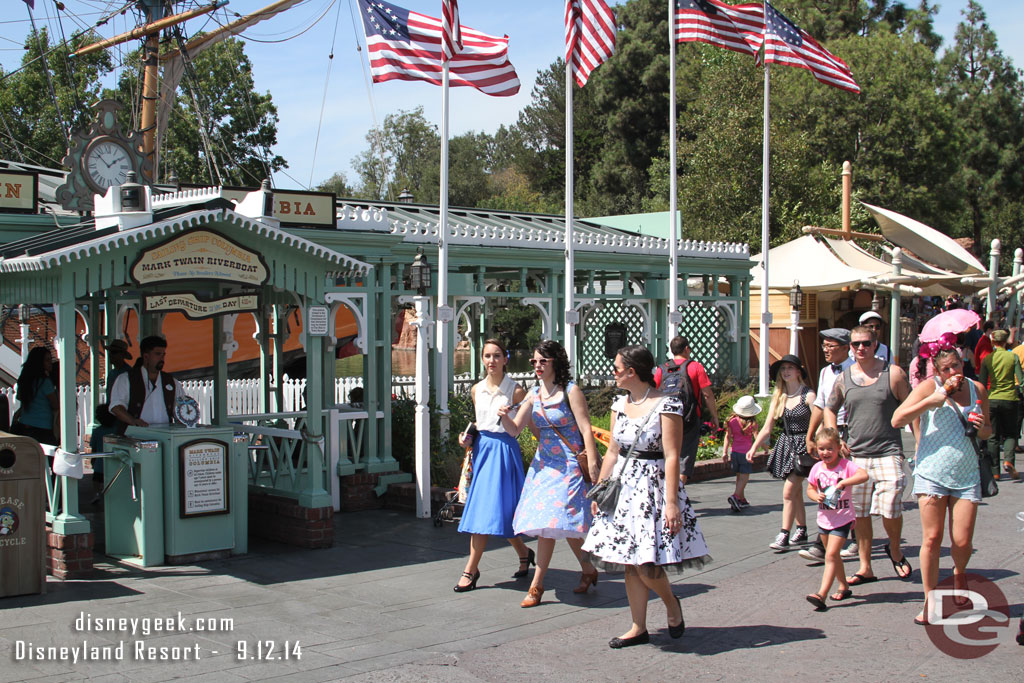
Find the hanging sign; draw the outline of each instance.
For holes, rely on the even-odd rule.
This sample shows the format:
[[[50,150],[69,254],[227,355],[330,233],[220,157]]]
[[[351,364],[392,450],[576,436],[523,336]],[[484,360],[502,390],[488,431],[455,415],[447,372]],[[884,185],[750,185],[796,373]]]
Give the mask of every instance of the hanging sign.
[[[312,306],[308,308],[307,315],[308,318],[307,329],[308,334],[312,336],[326,336],[329,332],[329,312],[327,307],[323,306]]]
[[[222,314],[231,314],[243,312],[250,312],[259,310],[259,296],[255,293],[241,293],[210,300],[204,300],[189,292],[180,293],[164,293],[144,296],[144,312],[169,311],[177,311],[194,320],[211,317]]]
[[[38,196],[38,177],[35,173],[8,171],[2,171],[0,175],[0,211],[12,213],[36,213]]]
[[[228,477],[228,447],[224,442],[212,440],[198,440],[182,445],[179,449],[179,468],[181,497],[179,514],[181,518],[205,515],[225,514],[229,512]]]
[[[134,282],[140,285],[193,280],[221,280],[244,285],[262,285],[268,280],[268,270],[262,256],[215,232],[204,230],[193,230],[180,235],[144,251],[131,267],[131,276]]]

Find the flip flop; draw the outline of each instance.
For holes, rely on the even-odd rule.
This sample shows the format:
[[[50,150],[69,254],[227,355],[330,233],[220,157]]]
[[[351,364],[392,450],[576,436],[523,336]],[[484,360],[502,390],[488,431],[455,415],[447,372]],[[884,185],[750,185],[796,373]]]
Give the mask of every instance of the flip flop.
[[[926,616],[923,616],[923,612],[922,614],[914,618],[914,624],[922,626],[926,626],[930,623],[927,620]]]
[[[853,594],[851,589],[847,589],[835,592],[830,596],[833,601],[842,601],[852,597]]]
[[[866,576],[859,574],[854,574],[852,578],[848,578],[848,583],[850,586],[854,586],[866,584],[875,582],[879,580],[877,576]]]
[[[895,561],[892,557],[890,546],[888,544],[884,546],[883,545],[885,553],[892,563],[895,572],[898,578],[902,580],[909,580],[913,570],[905,556],[899,561]],[[900,568],[906,567],[907,573],[904,575],[900,574]]]
[[[805,599],[810,603],[815,606],[816,611],[825,611],[829,608],[822,597],[816,594],[808,594]]]

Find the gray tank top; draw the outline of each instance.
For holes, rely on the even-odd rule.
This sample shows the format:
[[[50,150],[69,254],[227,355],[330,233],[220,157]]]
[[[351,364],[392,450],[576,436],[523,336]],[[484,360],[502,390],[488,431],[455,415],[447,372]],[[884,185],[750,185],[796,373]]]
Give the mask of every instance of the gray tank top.
[[[856,457],[873,458],[902,455],[902,441],[900,430],[892,426],[891,420],[899,402],[891,390],[889,365],[887,364],[875,382],[868,386],[859,386],[852,381],[851,366],[844,370],[844,379],[846,418],[846,423],[849,436],[847,442],[852,455]]]

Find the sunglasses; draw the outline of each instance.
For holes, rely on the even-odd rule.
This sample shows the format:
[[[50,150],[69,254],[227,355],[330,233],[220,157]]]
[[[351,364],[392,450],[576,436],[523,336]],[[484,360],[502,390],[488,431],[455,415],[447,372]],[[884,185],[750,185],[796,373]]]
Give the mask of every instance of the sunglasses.
[[[828,344],[822,343],[822,348],[827,351],[834,350],[841,348],[844,345],[836,344]]]
[[[858,340],[856,341],[851,341],[849,345],[855,348],[862,347],[867,347],[872,346],[873,342],[869,340]]]
[[[532,366],[542,366],[551,361],[553,359],[544,358],[539,359],[532,359],[529,361]]]

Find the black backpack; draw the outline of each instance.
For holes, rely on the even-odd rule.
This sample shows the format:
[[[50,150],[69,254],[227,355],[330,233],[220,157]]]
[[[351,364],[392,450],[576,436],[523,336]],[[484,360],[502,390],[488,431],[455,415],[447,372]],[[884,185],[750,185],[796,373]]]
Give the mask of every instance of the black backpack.
[[[678,396],[683,408],[684,430],[695,426],[699,420],[698,399],[687,371],[690,360],[685,360],[680,364],[673,359],[662,366],[661,391],[667,394],[674,394]]]

